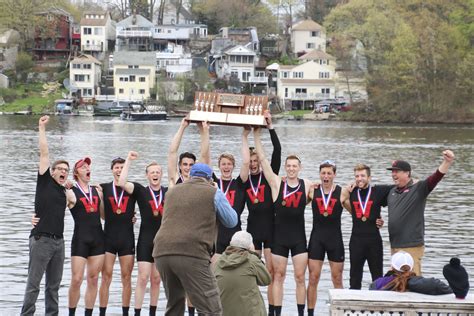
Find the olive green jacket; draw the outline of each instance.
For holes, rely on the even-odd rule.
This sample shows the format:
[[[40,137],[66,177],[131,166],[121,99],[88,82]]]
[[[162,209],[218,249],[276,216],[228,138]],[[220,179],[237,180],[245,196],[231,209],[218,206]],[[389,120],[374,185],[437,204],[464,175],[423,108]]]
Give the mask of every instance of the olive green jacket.
[[[264,264],[256,254],[245,249],[229,246],[216,263],[215,274],[220,292],[221,301],[222,303],[224,316],[266,316],[266,310],[263,298],[261,294],[258,286],[265,286],[271,284],[271,277]]]

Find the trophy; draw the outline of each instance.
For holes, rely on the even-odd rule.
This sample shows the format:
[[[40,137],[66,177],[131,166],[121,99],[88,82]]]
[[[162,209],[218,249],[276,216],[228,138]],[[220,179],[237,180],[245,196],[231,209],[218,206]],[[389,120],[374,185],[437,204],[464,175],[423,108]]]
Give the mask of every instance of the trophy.
[[[266,121],[263,115],[268,108],[268,96],[250,96],[238,94],[207,92],[195,92],[194,110],[190,111],[188,120],[194,122],[207,121],[214,124],[240,126],[266,126]]]

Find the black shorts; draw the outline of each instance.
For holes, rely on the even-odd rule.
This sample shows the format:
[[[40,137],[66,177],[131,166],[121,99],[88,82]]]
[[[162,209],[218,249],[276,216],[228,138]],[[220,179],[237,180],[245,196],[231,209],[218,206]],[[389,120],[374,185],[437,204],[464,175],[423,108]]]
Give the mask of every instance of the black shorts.
[[[95,232],[91,234],[86,234],[89,236],[83,236],[75,233],[72,239],[71,248],[71,256],[78,256],[86,258],[86,259],[91,256],[102,255],[105,253],[105,244],[104,235],[101,230]]]
[[[105,251],[114,255],[118,254],[119,257],[127,255],[135,255],[135,243],[134,236],[130,235],[110,234],[111,235],[106,235],[105,240]]]
[[[320,238],[314,238],[313,235],[309,242],[308,251],[308,258],[314,260],[319,260],[324,261],[326,252],[329,261],[336,262],[344,262],[345,255],[345,251],[343,242],[342,237],[327,236],[324,239]]]
[[[275,243],[273,245],[271,250],[272,254],[273,254],[281,256],[288,258],[290,250],[291,252],[291,256],[293,257],[299,254],[308,252],[307,251],[306,242],[307,241],[303,240],[302,241],[294,243],[290,245],[286,244],[286,245]]]
[[[153,240],[149,241],[139,240],[137,244],[137,255],[136,253],[137,262],[141,262],[141,261],[153,263],[154,262],[154,258],[152,257],[153,247],[154,247]]]
[[[259,250],[272,248],[272,244],[273,244],[271,240],[255,240],[254,238],[253,242],[255,249],[255,250]],[[262,246],[263,244],[263,248]]]

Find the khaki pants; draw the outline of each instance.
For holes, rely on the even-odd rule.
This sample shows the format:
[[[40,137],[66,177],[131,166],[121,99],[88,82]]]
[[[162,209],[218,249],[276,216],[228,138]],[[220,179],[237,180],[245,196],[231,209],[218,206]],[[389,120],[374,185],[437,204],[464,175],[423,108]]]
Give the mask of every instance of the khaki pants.
[[[414,263],[413,272],[415,272],[417,276],[421,276],[422,272],[421,271],[421,264],[422,258],[424,255],[424,249],[425,249],[424,245],[421,246],[405,248],[391,248],[391,253],[392,255],[397,252],[400,251],[404,251],[408,253],[413,257]]]
[[[184,315],[185,309],[185,293],[196,309],[199,315],[214,316],[218,316],[222,315],[222,308],[219,291],[215,277],[211,270],[210,264],[210,260],[201,259],[185,256],[171,255],[173,256],[165,256],[154,258],[156,266],[162,279],[167,299],[166,316]]]

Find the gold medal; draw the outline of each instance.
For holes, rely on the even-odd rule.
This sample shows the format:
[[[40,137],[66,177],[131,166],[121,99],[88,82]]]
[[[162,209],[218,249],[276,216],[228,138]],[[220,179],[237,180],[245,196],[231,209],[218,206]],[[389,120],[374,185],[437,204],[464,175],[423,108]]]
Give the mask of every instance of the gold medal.
[[[254,204],[255,204],[259,203],[259,199],[257,198],[254,199]]]
[[[326,210],[323,214],[324,217],[328,217],[328,215],[329,215],[327,211]]]
[[[159,211],[158,210],[154,210],[156,211],[153,211],[153,214],[156,218],[159,214]]]
[[[122,211],[119,207],[116,211],[117,214],[121,214],[122,212]]]
[[[361,220],[364,222],[368,219],[364,216],[362,216]]]
[[[91,211],[89,212],[95,212],[95,210],[93,206],[91,206],[89,210]]]
[[[281,204],[284,206],[286,205],[286,201],[284,199]]]

